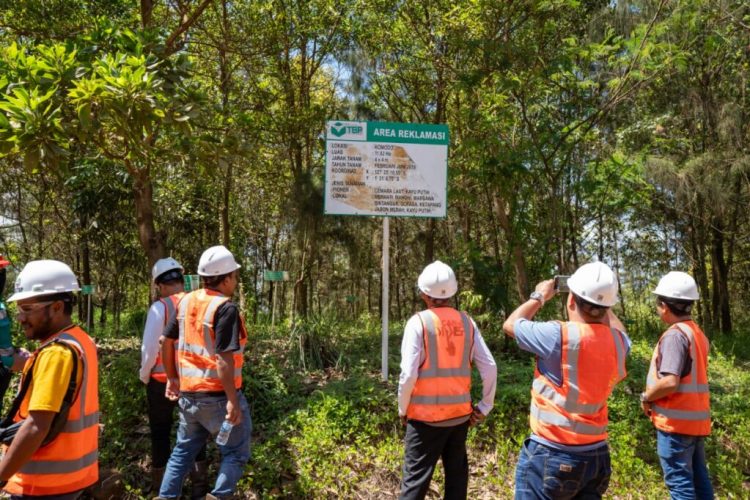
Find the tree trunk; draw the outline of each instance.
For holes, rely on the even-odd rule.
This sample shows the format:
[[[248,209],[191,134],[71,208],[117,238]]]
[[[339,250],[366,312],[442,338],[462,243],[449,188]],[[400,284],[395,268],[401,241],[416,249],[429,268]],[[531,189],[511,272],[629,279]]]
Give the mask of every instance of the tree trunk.
[[[723,223],[718,220],[714,220],[712,227],[712,235],[711,254],[713,285],[712,293],[714,313],[713,325],[723,333],[731,333],[732,327],[729,299],[728,282],[728,268],[726,264],[724,253],[724,244]]]
[[[148,260],[148,268],[151,269],[155,262],[166,255],[164,236],[162,232],[157,232],[154,222],[153,195],[153,186],[148,169],[144,168],[142,169],[130,169],[133,176],[133,190],[136,213],[136,220],[138,231],[139,240]]]
[[[151,27],[153,18],[153,9],[155,4],[155,0],[140,0],[140,4],[141,22],[143,28],[147,28]]]
[[[507,243],[510,250],[511,258],[516,276],[516,286],[519,300],[524,301],[529,293],[527,272],[522,249],[515,236],[511,224],[509,215],[506,211],[505,206],[505,200],[499,195],[495,193],[493,206],[496,216],[505,234]]]
[[[434,261],[434,253],[435,231],[436,223],[434,218],[431,218],[428,223],[425,241],[425,257],[424,261],[425,265],[430,263]]]

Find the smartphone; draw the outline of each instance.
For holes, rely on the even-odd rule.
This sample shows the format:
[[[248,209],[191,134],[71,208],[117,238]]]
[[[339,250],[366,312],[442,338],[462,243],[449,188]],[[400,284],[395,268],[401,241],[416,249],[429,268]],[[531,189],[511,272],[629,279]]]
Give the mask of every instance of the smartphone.
[[[569,288],[567,283],[569,276],[565,275],[556,275],[554,278],[554,286],[556,291],[561,292],[569,292]]]

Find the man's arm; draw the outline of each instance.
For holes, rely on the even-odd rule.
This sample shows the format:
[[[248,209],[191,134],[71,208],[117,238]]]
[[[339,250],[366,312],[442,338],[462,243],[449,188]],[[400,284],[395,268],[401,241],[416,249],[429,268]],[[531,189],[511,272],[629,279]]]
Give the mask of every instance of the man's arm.
[[[175,340],[171,338],[161,337],[162,344],[161,349],[162,362],[164,366],[167,379],[167,383],[165,393],[165,397],[173,401],[177,400],[179,397],[179,392],[180,388],[179,383],[179,374],[178,374],[175,362]]]
[[[536,313],[540,310],[543,304],[539,301],[534,299],[530,299],[522,304],[507,317],[503,325],[503,331],[511,337],[515,336],[514,328],[515,322],[519,319],[525,319],[529,320],[533,318]],[[549,301],[557,292],[554,287],[554,280],[550,279],[537,284],[535,291],[542,294],[545,302]]]
[[[242,414],[239,407],[239,403],[237,391],[234,384],[234,374],[235,368],[233,352],[216,353],[217,368],[220,381],[227,397],[226,414],[226,420],[235,425],[240,423],[242,419]]]
[[[235,425],[241,422],[242,416],[239,406],[238,392],[235,387],[234,380],[235,365],[234,358],[234,353],[240,349],[240,329],[241,321],[237,306],[231,302],[226,302],[217,309],[214,317],[216,361],[219,378],[227,398],[226,411],[226,419]]]
[[[422,324],[418,315],[414,315],[407,323],[404,330],[404,334],[401,347],[401,359],[398,392],[398,410],[399,416],[403,424],[406,424],[406,414],[410,401],[412,392],[418,377],[418,371],[421,360],[422,350]]]
[[[472,359],[480,374],[482,381],[483,396],[481,401],[477,404],[470,418],[471,425],[482,421],[489,413],[494,405],[497,381],[497,365],[482,336],[475,322],[472,320],[475,333],[474,344],[474,351],[472,354]]]
[[[27,463],[40,446],[50,430],[53,420],[57,412],[49,411],[30,411],[28,416],[20,427],[9,448],[0,461],[0,480],[7,480],[17,472]]]
[[[647,388],[642,395],[641,405],[644,413],[649,416],[651,404],[675,392],[679,386],[681,373],[686,360],[689,356],[689,343],[682,333],[674,331],[666,334],[660,343],[660,349],[661,357],[658,369],[661,376],[651,388]]]
[[[148,383],[152,369],[156,363],[157,355],[160,349],[159,342],[159,338],[164,328],[164,316],[165,312],[163,303],[157,301],[150,307],[144,329],[141,350],[141,364],[139,376],[141,381],[145,384]]]

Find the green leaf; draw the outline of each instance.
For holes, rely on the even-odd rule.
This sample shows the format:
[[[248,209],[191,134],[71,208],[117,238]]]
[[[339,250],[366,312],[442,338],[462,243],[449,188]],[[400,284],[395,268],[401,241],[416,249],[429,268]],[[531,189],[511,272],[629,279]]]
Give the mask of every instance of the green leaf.
[[[79,120],[82,126],[83,127],[88,129],[91,125],[91,104],[87,102],[79,106],[77,111]]]

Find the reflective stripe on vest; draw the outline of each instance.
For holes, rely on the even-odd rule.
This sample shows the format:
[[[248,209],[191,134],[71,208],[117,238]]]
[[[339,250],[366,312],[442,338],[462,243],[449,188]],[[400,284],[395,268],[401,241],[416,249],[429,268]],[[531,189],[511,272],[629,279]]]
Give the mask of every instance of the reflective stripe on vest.
[[[423,343],[426,349],[424,359],[418,371],[418,378],[413,390],[407,410],[407,416],[412,419],[428,422],[444,421],[471,414],[471,355],[474,339],[473,327],[467,315],[452,308],[436,308],[418,313],[422,326]],[[461,351],[452,351],[458,343],[452,342],[462,336]]]
[[[214,319],[216,312],[221,305],[228,301],[228,297],[201,289],[187,295],[179,304],[177,317],[179,328],[179,339],[177,348],[178,368],[181,390],[191,392],[224,391],[219,375],[216,360],[215,346]],[[233,376],[236,389],[241,387],[242,379],[243,353],[248,338],[242,317],[240,317],[240,350],[233,352],[234,368]]]
[[[164,322],[164,328],[168,325],[170,321],[175,315],[180,299],[186,294],[183,292],[180,292],[158,300],[163,304],[165,309]],[[156,361],[151,371],[151,378],[163,383],[166,383],[167,378],[165,368],[162,361],[160,349],[157,353]]]
[[[623,337],[619,331],[604,325],[569,322],[561,325],[561,372],[562,384],[558,386],[541,373],[537,366],[531,392],[530,420],[533,433],[554,442],[572,445],[587,444],[606,439],[607,419],[607,399],[615,384],[627,376],[625,365],[627,351]],[[586,370],[595,369],[599,375],[607,377],[593,379]]]
[[[546,411],[539,409],[536,405],[532,405],[530,410],[533,417],[538,420],[543,421],[555,426],[565,428],[577,434],[594,435],[598,435],[606,432],[607,426],[597,426],[577,421],[571,420],[559,413]]]
[[[689,374],[680,378],[679,384],[674,392],[651,405],[651,420],[656,428],[666,432],[689,435],[704,436],[710,434],[710,407],[709,386],[707,378],[707,359],[709,346],[708,341],[702,331],[693,321],[677,323],[671,325],[687,337],[689,345],[689,354],[691,358],[691,369]],[[659,378],[656,364],[663,335],[654,349],[647,379],[647,387],[653,387]]]
[[[98,481],[98,439],[99,429],[98,384],[98,365],[95,345],[88,335],[78,327],[74,327],[53,337],[69,344],[78,352],[81,366],[81,382],[70,408],[67,421],[60,434],[46,446],[40,447],[9,481],[4,490],[17,495],[61,495],[83,489]],[[19,421],[24,417],[20,411],[13,420]],[[38,354],[48,341],[37,350],[34,355]]]

